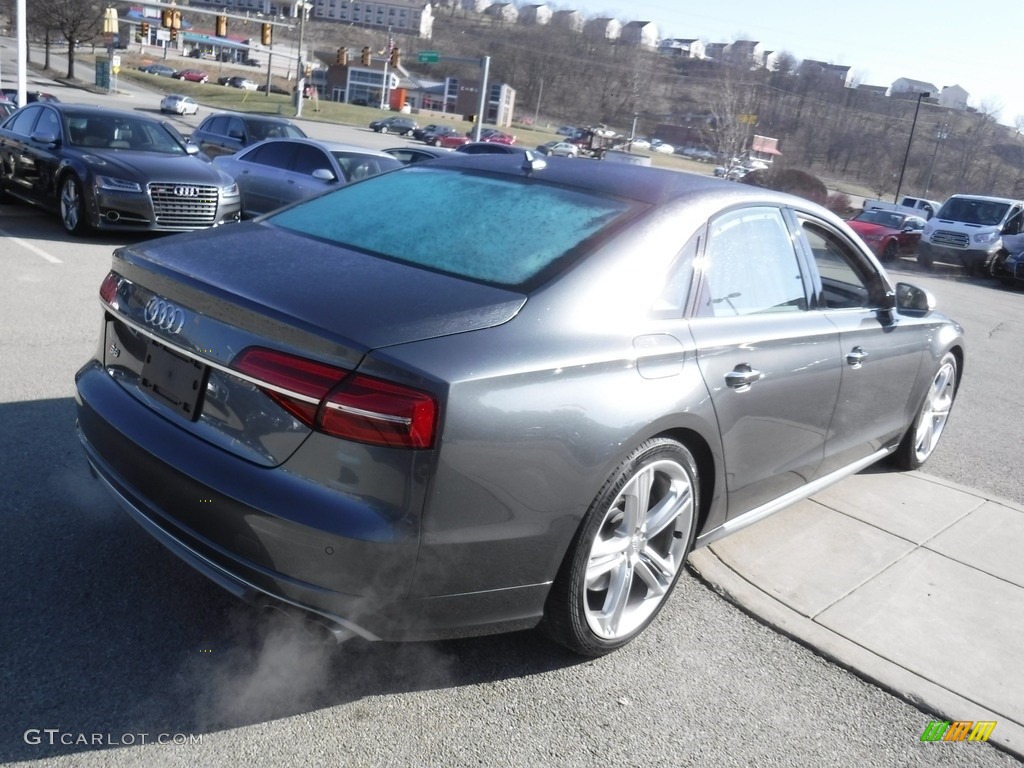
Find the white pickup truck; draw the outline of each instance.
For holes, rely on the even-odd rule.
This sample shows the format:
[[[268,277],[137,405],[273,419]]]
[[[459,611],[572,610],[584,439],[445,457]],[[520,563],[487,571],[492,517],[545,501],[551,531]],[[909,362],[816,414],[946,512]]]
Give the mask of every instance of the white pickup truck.
[[[931,218],[939,209],[941,205],[939,202],[916,197],[904,196],[899,203],[891,203],[880,200],[865,200],[862,210],[890,210],[900,213],[918,216],[927,220]]]

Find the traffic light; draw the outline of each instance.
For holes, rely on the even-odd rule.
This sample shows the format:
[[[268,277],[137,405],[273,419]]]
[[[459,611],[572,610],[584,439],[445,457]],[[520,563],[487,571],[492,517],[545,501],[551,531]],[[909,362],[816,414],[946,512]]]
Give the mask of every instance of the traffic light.
[[[337,54],[336,63],[340,65],[348,65],[348,52],[346,47],[339,47]]]
[[[399,66],[400,58],[400,49],[397,47],[393,47],[391,51],[390,60],[390,66],[395,67]]]
[[[371,50],[369,46],[364,46],[361,53],[361,64],[364,66],[370,66],[371,62]]]
[[[178,35],[178,28],[171,27],[169,34],[171,42],[176,42]]]
[[[161,11],[161,27],[169,29],[173,27],[173,9],[166,8]]]
[[[140,35],[144,42],[148,43],[149,39],[150,31],[150,27],[149,22],[143,21],[140,25]]]
[[[272,25],[268,23],[263,23],[261,26],[261,43],[265,46],[270,46],[272,43]]]
[[[216,36],[221,37],[227,37],[227,17],[224,15],[219,15],[216,19]]]

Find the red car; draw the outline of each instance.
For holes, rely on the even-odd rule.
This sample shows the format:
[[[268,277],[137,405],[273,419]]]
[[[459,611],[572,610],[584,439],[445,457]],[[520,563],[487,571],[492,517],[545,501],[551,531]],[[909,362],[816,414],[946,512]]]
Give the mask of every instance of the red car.
[[[183,81],[188,81],[202,83],[207,83],[209,78],[207,73],[198,70],[190,69],[186,69],[177,72],[174,77]]]
[[[855,231],[881,260],[890,261],[899,255],[915,252],[926,220],[919,217],[890,211],[878,210],[863,211],[846,223]]]
[[[450,148],[455,148],[464,144],[468,143],[472,140],[465,136],[456,133],[454,134],[438,135],[432,143],[434,147]]]
[[[472,136],[472,132],[468,132],[466,136],[462,136],[457,134],[439,135],[433,143],[434,146],[446,148],[455,148],[464,145],[473,141]],[[511,145],[515,143],[516,137],[494,129],[487,128],[481,130],[481,136],[480,141],[487,142],[493,142]]]

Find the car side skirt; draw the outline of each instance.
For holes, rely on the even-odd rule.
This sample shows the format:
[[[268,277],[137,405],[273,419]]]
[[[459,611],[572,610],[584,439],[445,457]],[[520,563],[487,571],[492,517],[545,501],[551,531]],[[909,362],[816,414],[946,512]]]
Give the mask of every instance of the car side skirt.
[[[706,546],[741,529],[753,524],[799,501],[806,499],[847,476],[854,474],[884,458],[895,450],[897,444],[878,451],[822,477],[724,523],[716,528],[703,534],[696,539],[694,548]]]

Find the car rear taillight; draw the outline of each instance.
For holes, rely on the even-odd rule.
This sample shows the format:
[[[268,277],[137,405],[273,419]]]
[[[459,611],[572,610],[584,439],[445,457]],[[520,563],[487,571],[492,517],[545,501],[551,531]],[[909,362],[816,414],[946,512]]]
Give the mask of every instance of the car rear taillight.
[[[104,279],[100,286],[99,293],[101,300],[105,303],[116,308],[115,301],[121,278],[116,272],[111,271]]]
[[[330,435],[369,444],[422,449],[431,447],[435,431],[437,403],[431,395],[408,387],[274,350],[252,347],[241,352],[231,364],[234,369],[249,377],[271,398],[306,426]]]
[[[329,434],[372,444],[414,448],[430,448],[433,440],[436,417],[436,401],[428,394],[400,385],[363,375],[355,375],[345,382],[328,397],[320,416],[320,429]]]

